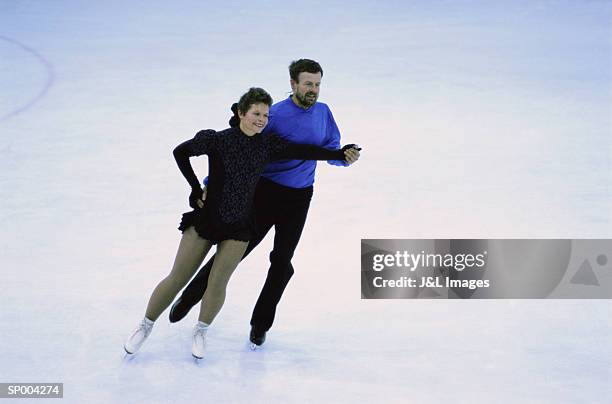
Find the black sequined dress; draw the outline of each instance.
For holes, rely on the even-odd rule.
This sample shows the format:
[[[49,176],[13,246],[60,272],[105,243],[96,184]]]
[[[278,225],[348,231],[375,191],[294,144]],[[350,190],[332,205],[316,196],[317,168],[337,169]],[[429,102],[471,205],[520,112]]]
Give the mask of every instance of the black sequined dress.
[[[268,161],[284,159],[319,160],[344,160],[343,150],[332,150],[312,145],[291,143],[273,134],[256,134],[249,137],[236,127],[217,132],[213,130],[204,130],[197,133],[194,138],[179,145],[175,150],[175,156],[196,156],[207,154],[209,163],[207,192],[203,208],[184,213],[179,228],[182,232],[193,226],[200,236],[215,243],[229,239],[244,241],[250,241],[252,225],[251,211],[256,185]],[[176,159],[183,174],[185,162],[189,165],[189,170],[193,172],[187,159]],[[187,178],[191,184],[195,178]]]

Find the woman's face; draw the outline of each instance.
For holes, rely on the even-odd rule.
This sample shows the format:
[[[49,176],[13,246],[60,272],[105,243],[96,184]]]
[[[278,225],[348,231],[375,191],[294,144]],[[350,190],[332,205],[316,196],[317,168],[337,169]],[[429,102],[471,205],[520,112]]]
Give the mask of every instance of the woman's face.
[[[257,103],[251,105],[249,109],[244,115],[239,112],[239,116],[241,120],[241,124],[240,126],[244,133],[248,135],[252,135],[261,132],[268,123],[269,113],[269,108],[267,104],[263,103]]]

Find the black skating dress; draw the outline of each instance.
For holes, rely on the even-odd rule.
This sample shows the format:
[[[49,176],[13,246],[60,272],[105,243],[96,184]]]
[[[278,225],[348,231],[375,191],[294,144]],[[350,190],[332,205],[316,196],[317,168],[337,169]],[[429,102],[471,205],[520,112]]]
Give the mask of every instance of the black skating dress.
[[[244,241],[250,241],[252,229],[251,211],[256,185],[268,161],[284,159],[319,160],[344,160],[344,149],[338,150],[325,149],[319,146],[291,143],[273,134],[247,136],[237,126],[222,131],[204,130],[197,133],[194,138],[183,143],[175,149],[174,154],[180,169],[192,187],[200,187],[199,182],[189,162],[189,157],[193,156],[208,155],[209,172],[208,177],[207,192],[203,207],[183,214],[179,229],[183,232],[192,226],[201,237],[215,243],[229,239]]]

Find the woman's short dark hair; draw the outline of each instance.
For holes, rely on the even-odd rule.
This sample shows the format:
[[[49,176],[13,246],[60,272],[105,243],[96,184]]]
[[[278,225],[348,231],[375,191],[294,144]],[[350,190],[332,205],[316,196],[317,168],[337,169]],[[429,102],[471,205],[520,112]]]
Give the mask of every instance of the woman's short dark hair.
[[[237,106],[240,113],[245,114],[253,104],[264,103],[270,107],[273,102],[272,97],[262,88],[251,87],[247,93],[243,94],[239,101]]]
[[[315,74],[320,72],[323,77],[323,71],[319,63],[313,60],[307,59],[300,59],[295,61],[290,64],[289,69],[290,78],[297,82],[299,82],[298,78],[300,73],[304,72],[311,73]]]
[[[240,121],[239,118],[238,113],[246,114],[252,105],[260,103],[266,104],[269,108],[272,105],[273,101],[272,97],[265,90],[261,88],[251,87],[246,93],[241,96],[240,100],[232,105],[231,109],[234,114],[235,115],[231,117],[229,122],[230,126],[234,127],[238,126]]]

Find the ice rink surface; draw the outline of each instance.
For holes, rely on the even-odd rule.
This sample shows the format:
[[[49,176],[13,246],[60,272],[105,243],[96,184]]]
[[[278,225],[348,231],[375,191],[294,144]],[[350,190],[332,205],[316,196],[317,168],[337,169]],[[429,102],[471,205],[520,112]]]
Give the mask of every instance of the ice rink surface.
[[[0,1],[0,291],[0,382],[63,382],[65,403],[209,402],[216,403],[609,403],[612,396],[612,303],[608,300],[360,300],[360,238],[612,238],[612,3],[608,1],[316,1],[312,2],[154,1]],[[271,243],[270,237],[239,266],[229,286],[226,304],[209,332],[208,358],[196,365],[190,356],[190,336],[197,312],[178,324],[169,324],[164,312],[143,350],[130,360],[122,359],[122,342],[142,317],[150,291],[169,270],[181,234],[175,229],[187,205],[188,188],[171,155],[172,148],[203,128],[225,129],[231,104],[250,86],[264,86],[278,102],[289,94],[288,64],[301,56],[318,60],[325,70],[320,100],[331,107],[345,142],[363,146],[361,161],[347,169],[320,163],[307,225],[293,261],[296,272],[284,296],[263,350],[252,352],[247,347],[250,314],[264,280]],[[206,175],[206,157],[196,163],[196,173]],[[596,271],[612,271],[611,259]]]

